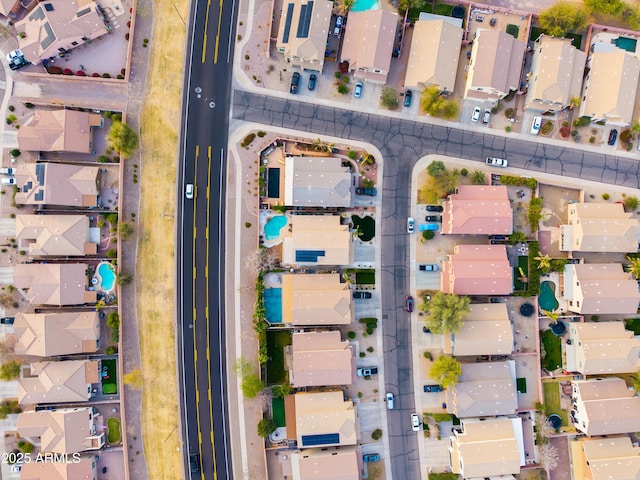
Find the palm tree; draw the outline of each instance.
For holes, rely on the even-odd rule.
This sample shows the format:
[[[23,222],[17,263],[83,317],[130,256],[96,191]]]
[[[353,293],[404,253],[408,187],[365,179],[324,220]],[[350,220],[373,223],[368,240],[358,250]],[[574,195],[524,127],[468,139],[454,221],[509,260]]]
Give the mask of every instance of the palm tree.
[[[356,226],[352,233],[353,237],[354,240],[361,237],[365,233],[360,230],[360,225]]]
[[[470,178],[472,183],[476,185],[486,184],[486,178],[485,173],[479,170],[474,170],[471,174]]]
[[[634,134],[640,134],[640,122],[637,121],[639,120],[634,120],[634,121],[630,129]]]
[[[537,270],[546,270],[548,271],[551,267],[551,258],[547,253],[543,256],[539,255],[535,257],[534,256],[534,260],[538,262]]]
[[[354,4],[356,0],[341,0],[340,3],[340,9],[342,13],[342,14],[346,14]]]
[[[640,279],[640,258],[634,258],[627,256],[627,260],[631,263],[628,267],[627,265],[627,270],[632,274],[635,279]]]
[[[118,286],[126,286],[130,284],[133,280],[133,276],[130,273],[126,272],[121,272],[117,274],[115,281]]]
[[[572,109],[576,108],[576,107],[580,106],[581,102],[581,97],[572,97],[570,101],[570,105],[569,108]]]
[[[557,323],[559,318],[560,314],[557,310],[552,311],[548,311],[543,309],[541,309],[542,313],[551,320],[552,323]]]

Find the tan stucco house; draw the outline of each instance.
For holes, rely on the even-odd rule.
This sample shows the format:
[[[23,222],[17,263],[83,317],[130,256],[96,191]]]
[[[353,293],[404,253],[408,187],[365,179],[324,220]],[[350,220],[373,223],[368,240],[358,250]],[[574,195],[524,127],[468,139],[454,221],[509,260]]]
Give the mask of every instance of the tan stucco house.
[[[289,375],[289,382],[293,387],[298,388],[317,386],[350,385],[355,371],[355,360],[352,348],[348,340],[342,341],[340,331],[296,332],[292,336],[292,345],[286,349],[286,357],[290,366]]]
[[[35,263],[31,264],[17,264],[14,268],[14,285],[25,291],[25,296],[32,305],[79,305],[96,303],[96,292],[87,289],[87,273],[88,265],[79,263],[60,264],[44,263]]]
[[[87,154],[93,152],[93,128],[102,127],[103,121],[100,113],[86,112],[64,109],[47,110],[41,109],[36,109],[32,116],[23,123],[17,133],[19,149],[27,151],[62,152],[83,153]]]
[[[348,225],[341,224],[341,217],[337,215],[292,215],[289,220],[291,234],[283,238],[283,265],[309,266],[316,265],[348,265],[353,263],[353,239]]]
[[[90,218],[85,215],[16,215],[16,239],[19,249],[27,251],[30,257],[58,256],[63,257],[97,255],[98,243],[90,242]],[[97,239],[101,238],[98,232]]]
[[[463,318],[463,326],[454,334],[444,336],[444,352],[456,356],[501,355],[508,355],[512,353],[514,344],[513,333],[506,303],[491,303],[489,304],[470,304],[471,311]]]
[[[569,441],[573,478],[579,478],[589,480],[634,479],[640,478],[640,447],[633,443],[628,436],[617,435],[613,436],[591,438],[585,437],[579,437]]]
[[[360,472],[362,468],[362,453],[359,447],[343,447],[339,448],[306,449],[300,452],[291,453],[291,475],[294,480],[316,480],[325,479],[348,480],[361,480]]]
[[[288,156],[285,160],[285,190],[284,205],[295,207],[350,207],[352,203],[352,177],[350,168],[342,165],[343,159],[331,157],[300,157]]]
[[[22,375],[19,381],[18,396],[19,403],[29,405],[46,403],[51,404],[74,402],[85,402],[91,399],[93,386],[101,381],[100,366],[100,361],[78,360],[68,360],[64,361],[45,361],[32,363],[29,368],[22,370]]]
[[[96,456],[83,456],[75,460],[64,462],[38,462],[22,463],[20,475],[21,480],[96,480],[98,477],[97,460]]]

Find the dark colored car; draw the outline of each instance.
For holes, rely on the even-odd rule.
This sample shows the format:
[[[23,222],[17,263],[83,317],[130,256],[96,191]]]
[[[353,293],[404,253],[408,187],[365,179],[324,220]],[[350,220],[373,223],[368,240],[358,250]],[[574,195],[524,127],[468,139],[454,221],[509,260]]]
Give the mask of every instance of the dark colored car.
[[[407,296],[405,299],[405,303],[406,311],[410,313],[413,312],[414,308],[414,300],[412,296]]]
[[[431,330],[425,326],[423,326],[423,332],[426,333],[431,333]]]
[[[610,132],[608,140],[608,145],[612,146],[613,145],[616,143],[618,132],[616,129],[612,129]]]
[[[441,392],[444,390],[442,386],[440,385],[424,385],[423,390],[428,393],[431,392]]]
[[[190,470],[192,474],[200,474],[200,459],[199,454],[191,454],[190,457]]]
[[[439,205],[427,205],[426,207],[426,211],[431,212],[443,212],[443,207]]]
[[[300,81],[300,75],[298,72],[294,72],[292,76],[290,89],[290,93],[295,94],[297,93],[298,88]]]
[[[376,454],[364,454],[363,457],[363,462],[366,462],[364,463],[379,461],[381,458],[380,454],[374,453]]]
[[[429,215],[425,217],[425,221],[428,222],[442,222],[442,216],[438,215]]]
[[[361,195],[376,196],[378,191],[374,188],[356,188],[356,193],[357,195]]]
[[[315,74],[311,74],[309,78],[308,87],[309,90],[312,91],[315,89],[317,81],[317,75]]]
[[[371,292],[370,292],[357,291],[353,292],[353,298],[356,299],[368,299],[372,298],[372,296]]]
[[[412,100],[412,92],[411,90],[407,90],[405,93],[404,100],[404,106],[406,107],[410,107]]]

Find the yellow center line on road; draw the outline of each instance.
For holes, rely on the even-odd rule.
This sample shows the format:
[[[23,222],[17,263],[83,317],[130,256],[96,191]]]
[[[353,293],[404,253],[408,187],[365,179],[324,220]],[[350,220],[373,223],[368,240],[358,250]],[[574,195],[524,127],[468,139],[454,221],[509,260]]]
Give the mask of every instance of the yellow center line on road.
[[[223,0],[220,0],[219,9],[218,28],[216,38],[214,56],[214,64],[217,64],[219,45],[220,36],[221,24],[222,12],[223,4]]]
[[[202,58],[202,63],[205,63],[206,54],[207,40],[208,39],[207,32],[208,28],[209,12],[211,4],[211,0],[208,0],[205,19],[205,24],[203,41]]]
[[[209,258],[209,241],[206,241],[206,248],[205,271],[206,283],[206,287],[205,291],[206,299],[205,303],[206,307],[206,319],[207,357],[209,380],[209,389],[208,393],[209,397],[210,419],[210,430],[213,458],[213,479],[217,480],[217,466],[215,450],[212,397],[211,384],[212,386],[211,375],[211,365],[209,347],[210,349],[210,337],[209,298],[209,278],[208,274]],[[210,203],[209,199],[211,176],[212,149],[209,145],[208,150],[207,197],[207,213],[206,228],[208,232],[210,221]],[[216,45],[216,55],[217,53],[217,43]]]

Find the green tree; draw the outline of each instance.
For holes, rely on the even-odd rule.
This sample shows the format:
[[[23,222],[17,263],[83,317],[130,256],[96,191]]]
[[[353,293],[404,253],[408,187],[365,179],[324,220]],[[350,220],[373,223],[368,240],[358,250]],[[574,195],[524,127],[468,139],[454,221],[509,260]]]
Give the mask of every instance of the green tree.
[[[433,177],[438,177],[442,175],[442,174],[446,172],[446,168],[443,162],[441,161],[433,161],[428,165],[427,170],[428,174]]]
[[[448,119],[452,119],[456,117],[458,113],[458,104],[456,99],[447,99],[437,86],[431,86],[422,91],[420,101],[420,107],[423,112],[433,116]]]
[[[635,258],[627,256],[626,258],[630,263],[631,264],[627,266],[627,270],[631,273],[634,278],[639,279],[640,279],[640,258]]]
[[[119,121],[115,121],[111,127],[108,136],[108,141],[110,146],[124,157],[127,158],[138,148],[139,142],[137,133],[128,125]]]
[[[637,210],[639,206],[639,201],[637,197],[635,196],[626,196],[623,201],[624,210],[628,212],[632,212]]]
[[[522,232],[518,231],[514,231],[509,237],[509,244],[514,245],[517,243],[521,243],[526,241],[527,239],[526,234]]]
[[[570,32],[580,32],[585,28],[587,19],[586,13],[582,8],[563,0],[560,1],[541,12],[538,18],[539,23],[543,31],[549,35],[559,37],[563,37]]]
[[[633,386],[636,391],[636,392],[640,392],[640,372],[637,372],[633,377]]]
[[[452,356],[442,355],[433,363],[430,369],[429,376],[446,389],[454,386],[458,383],[458,378],[462,372],[461,364]]]
[[[22,453],[29,454],[33,453],[34,449],[34,445],[29,442],[23,441],[18,442],[18,447]]]
[[[264,418],[258,423],[257,430],[259,435],[264,438],[268,437],[271,434],[278,428],[272,418]]]
[[[372,436],[371,434],[373,440],[379,440],[381,437],[382,439],[382,430],[380,429],[376,429],[372,432]]]
[[[239,358],[234,366],[234,370],[241,379],[241,389],[245,398],[255,398],[261,393],[264,388],[264,384],[253,366],[244,359]]]
[[[476,185],[479,185],[486,184],[486,178],[485,173],[479,170],[474,170],[471,174],[471,182]]]
[[[433,333],[441,334],[446,333],[455,333],[464,325],[462,320],[470,311],[470,301],[468,297],[451,294],[446,294],[442,292],[437,292],[432,296],[431,300],[424,302],[421,306],[422,310],[428,314],[425,324]]]
[[[622,12],[624,5],[621,0],[584,0],[584,3],[589,12],[593,14],[600,14],[612,16],[617,16]]]
[[[133,280],[133,277],[131,273],[127,272],[121,272],[116,275],[116,277],[115,281],[117,285],[123,287],[131,284]]]
[[[542,271],[542,273],[547,273],[550,271],[551,267],[551,261],[552,261],[551,257],[547,254],[543,255],[539,255],[535,257],[534,258],[534,259],[537,263],[537,269]]]
[[[21,364],[16,361],[10,361],[5,363],[0,366],[0,379],[2,380],[9,381],[17,379],[20,375],[21,371]]]
[[[293,388],[290,383],[284,383],[284,384],[272,386],[271,390],[273,398],[280,398],[284,397],[293,393]],[[355,333],[354,331],[349,333]]]
[[[133,232],[133,227],[130,223],[126,222],[121,222],[118,226],[118,232],[122,240],[126,240],[132,236]]]
[[[112,329],[118,330],[120,325],[119,314],[116,312],[110,312],[107,318],[107,325],[110,329],[114,330]]]
[[[399,104],[398,99],[397,92],[394,88],[390,87],[383,87],[381,95],[381,103],[384,107],[388,109],[393,110],[397,108]]]

